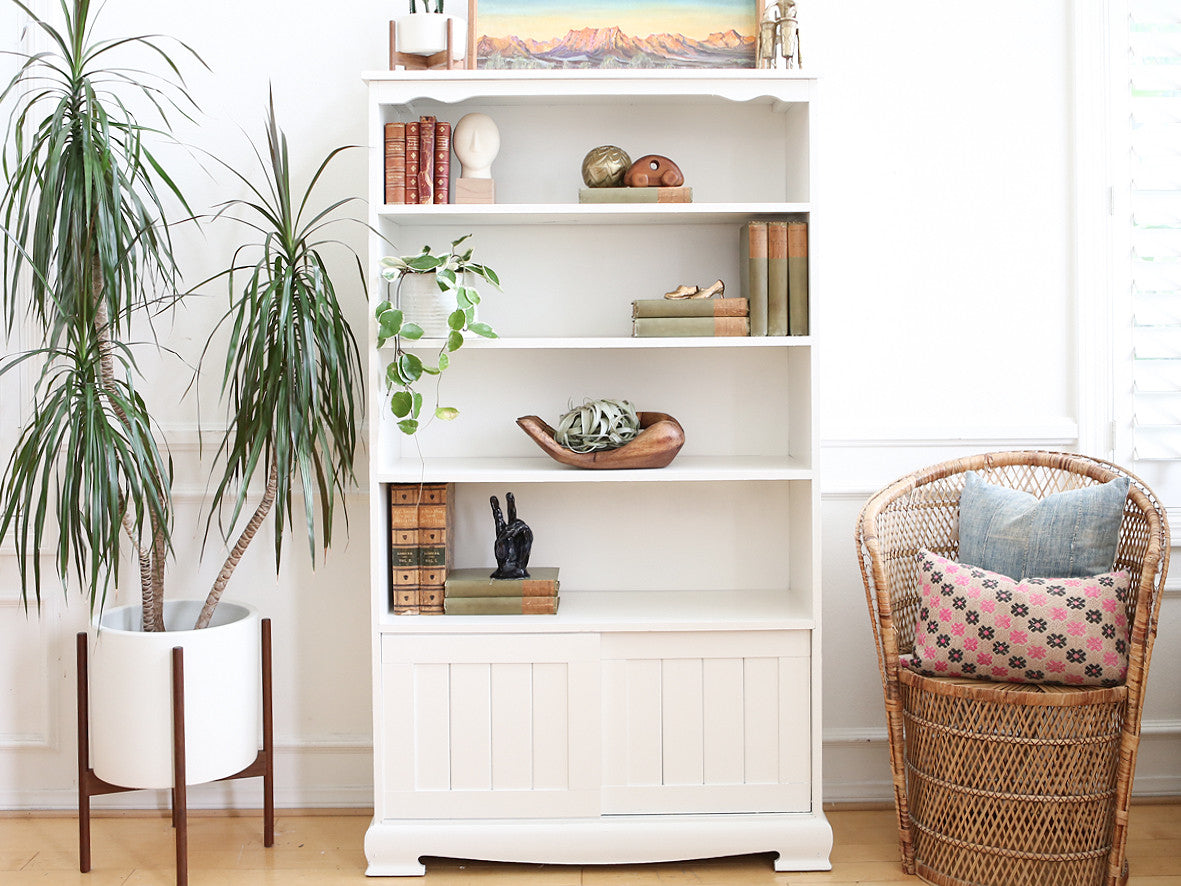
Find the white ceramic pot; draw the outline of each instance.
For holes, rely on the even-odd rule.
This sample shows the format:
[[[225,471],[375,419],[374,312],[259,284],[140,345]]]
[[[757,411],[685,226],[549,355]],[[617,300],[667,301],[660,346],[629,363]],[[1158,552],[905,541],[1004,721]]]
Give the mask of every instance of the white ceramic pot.
[[[466,53],[466,25],[464,21],[453,16],[439,13],[418,12],[397,18],[397,50],[414,55],[429,56],[444,51],[447,44],[447,21],[454,18],[453,33],[453,57],[457,60],[464,58]]]
[[[404,321],[416,323],[422,328],[426,338],[445,338],[449,333],[448,317],[457,309],[454,291],[443,291],[439,287],[434,273],[407,274],[400,278],[398,286],[398,306],[403,311]]]
[[[142,632],[140,604],[107,610],[90,631],[89,677],[91,764],[98,777],[114,785],[138,788],[167,788],[173,786],[172,723],[172,648],[183,648],[186,784],[201,784],[236,774],[255,760],[259,749],[261,662],[260,613],[252,606],[222,601],[209,628],[191,630],[204,602],[198,599],[165,602],[165,632]]]

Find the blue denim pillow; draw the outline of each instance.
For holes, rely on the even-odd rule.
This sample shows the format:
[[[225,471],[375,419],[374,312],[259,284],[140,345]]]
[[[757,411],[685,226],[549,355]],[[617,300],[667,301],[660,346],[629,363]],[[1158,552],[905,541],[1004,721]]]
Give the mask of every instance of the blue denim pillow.
[[[1129,480],[1121,477],[1099,485],[1052,494],[1040,500],[1030,493],[987,484],[974,472],[967,472],[959,508],[960,536],[959,561],[1020,580],[1029,577],[1085,577],[1112,571]]]

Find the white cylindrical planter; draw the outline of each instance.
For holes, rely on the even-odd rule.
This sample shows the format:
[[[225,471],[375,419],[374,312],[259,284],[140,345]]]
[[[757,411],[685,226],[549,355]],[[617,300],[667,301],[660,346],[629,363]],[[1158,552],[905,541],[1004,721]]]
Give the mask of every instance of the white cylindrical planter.
[[[405,322],[411,322],[420,326],[427,338],[446,338],[450,330],[447,319],[457,308],[454,291],[443,291],[439,287],[434,273],[407,273],[402,276],[398,285],[398,306],[403,312]]]
[[[253,606],[224,602],[218,606],[210,628],[191,630],[204,602],[200,599],[165,602],[166,632],[142,632],[140,604],[107,610],[90,632],[89,697],[91,765],[98,777],[114,785],[137,788],[168,788],[173,786],[172,693],[172,648],[183,647],[186,784],[200,784],[233,775],[252,763],[259,752],[261,660],[260,615]]]
[[[447,23],[449,19],[454,19],[452,57],[457,60],[464,58],[466,54],[466,25],[464,21],[453,16],[437,13],[425,13],[419,12],[397,18],[397,49],[408,54],[428,56],[444,51],[447,45]]]

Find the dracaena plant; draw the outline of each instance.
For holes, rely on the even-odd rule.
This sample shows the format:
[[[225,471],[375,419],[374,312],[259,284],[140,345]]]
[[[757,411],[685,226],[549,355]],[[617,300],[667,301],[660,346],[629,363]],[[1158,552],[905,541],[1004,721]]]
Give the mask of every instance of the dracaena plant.
[[[29,5],[15,0],[48,46],[43,52],[17,54],[20,66],[0,97],[13,103],[5,131],[0,219],[3,227],[3,315],[8,338],[21,318],[41,346],[3,359],[0,372],[39,364],[31,413],[0,478],[0,536],[10,532],[17,551],[23,604],[42,601],[42,558],[52,556],[53,570],[63,586],[76,577],[94,609],[101,609],[109,588],[117,582],[121,552],[129,551],[138,567],[145,629],[163,629],[164,562],[170,552],[172,526],[171,463],[157,440],[131,341],[133,318],[150,313],[177,290],[178,275],[164,206],[172,198],[188,213],[183,196],[150,144],[195,109],[173,56],[196,59],[190,48],[148,35],[101,41],[92,35],[95,10],[89,0],[61,0],[61,25],[42,20]],[[157,73],[119,64],[120,55],[137,48],[153,60]],[[143,108],[153,125],[147,125],[132,108]],[[152,327],[142,322],[136,336]]]
[[[250,480],[258,473],[265,477],[262,496],[231,549],[200,614],[196,627],[206,626],[243,553],[269,515],[275,519],[275,563],[278,570],[287,523],[293,520],[292,492],[300,491],[306,535],[313,563],[318,542],[326,551],[332,540],[336,502],[353,483],[358,419],[356,409],[361,383],[360,349],[338,301],[336,288],[321,251],[327,244],[343,247],[355,262],[362,292],[365,272],[357,255],[338,240],[327,238],[326,227],[340,221],[335,212],[354,198],[340,199],[321,209],[309,209],[312,192],[331,161],[346,148],[332,150],[321,163],[302,194],[293,189],[286,137],[277,125],[272,98],[267,119],[267,159],[256,153],[263,175],[246,175],[226,166],[246,186],[251,196],[226,202],[215,217],[233,219],[253,233],[253,239],[235,252],[232,264],[217,276],[228,280],[230,306],[220,325],[230,328],[222,378],[222,393],[230,400],[229,421],[217,453],[225,468],[213,495],[205,536],[219,514],[223,537],[232,533],[244,512]]]
[[[444,0],[436,0],[434,12],[440,14],[444,12]],[[409,0],[410,13],[415,13],[419,10],[416,0]],[[430,0],[423,0],[423,11],[428,13],[432,12]]]
[[[422,425],[421,418],[424,399],[417,387],[424,376],[433,376],[439,381],[450,365],[451,354],[463,346],[466,331],[487,338],[496,338],[498,334],[487,324],[475,320],[476,307],[482,299],[473,281],[473,274],[499,288],[499,277],[490,267],[472,261],[473,249],[458,250],[472,235],[468,234],[452,242],[448,253],[432,253],[429,244],[418,255],[381,258],[381,275],[388,283],[400,283],[406,275],[431,274],[442,292],[455,294],[457,307],[448,317],[449,332],[430,363],[403,348],[404,341],[417,341],[423,337],[423,328],[405,318],[403,312],[387,299],[377,306],[378,348],[383,348],[390,339],[394,340],[394,357],[386,366],[386,380],[391,392],[390,407],[398,421],[398,427],[405,435],[415,435]],[[439,385],[436,386],[434,417],[444,421],[454,420],[460,414],[455,407],[445,406],[438,402]]]

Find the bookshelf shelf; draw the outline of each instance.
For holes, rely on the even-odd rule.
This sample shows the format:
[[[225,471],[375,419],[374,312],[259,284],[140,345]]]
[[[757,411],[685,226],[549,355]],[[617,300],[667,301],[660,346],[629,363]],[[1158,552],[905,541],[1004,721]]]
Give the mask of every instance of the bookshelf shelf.
[[[612,336],[590,337],[522,337],[485,339],[472,336],[465,339],[463,350],[598,350],[695,349],[796,348],[811,346],[811,336],[751,337],[632,337]],[[404,342],[403,349],[411,351],[437,351],[443,344],[443,339],[424,339],[414,342]],[[384,350],[392,351],[394,346],[390,342]]]
[[[787,589],[710,591],[699,590],[665,591],[626,590],[605,592],[591,591],[573,591],[563,588],[558,614],[546,616],[390,616],[379,626],[383,634],[457,632],[466,634],[570,631],[657,632],[744,630],[809,631],[815,627],[815,619],[807,606],[800,603]]]
[[[501,291],[481,288],[480,317],[504,337],[488,341],[471,335],[453,356],[440,396],[461,414],[454,423],[432,422],[412,441],[397,428],[384,382],[393,344],[378,350],[371,322],[368,355],[370,544],[374,714],[374,818],[365,839],[370,875],[422,875],[422,854],[559,864],[636,862],[772,851],[777,870],[828,870],[832,839],[821,798],[821,685],[820,476],[814,407],[819,336],[630,338],[632,300],[721,279],[733,296],[756,268],[738,242],[747,222],[788,218],[814,227],[812,139],[815,78],[776,70],[377,72],[368,76],[369,283],[375,302],[394,295],[378,274],[379,257],[442,249],[468,233],[478,261],[497,270]],[[560,605],[555,616],[403,616],[414,533],[440,523],[406,523],[408,487],[422,482],[446,499],[447,566],[493,566],[490,497],[511,493],[534,535],[531,564],[560,568]],[[493,205],[385,205],[384,127],[430,115],[454,124],[467,113],[488,113],[500,129]],[[675,415],[685,429],[686,444],[669,467],[651,470],[579,470],[549,460],[513,423],[522,414],[556,417],[573,401],[606,395]],[[686,204],[578,204],[579,165],[590,146],[617,144],[632,155],[666,154],[680,165],[695,202]],[[440,348],[438,339],[402,343],[422,356]],[[807,292],[823,297],[811,273]]]
[[[583,470],[560,464],[546,457],[484,458],[428,458],[421,462],[411,456],[375,466],[375,480],[379,482],[414,483],[420,481],[430,483],[630,483],[789,481],[814,479],[814,473],[799,460],[780,456],[682,456],[666,468],[655,470]]]
[[[648,205],[555,203],[531,203],[527,204],[466,205],[451,204],[414,206],[383,204],[378,210],[378,216],[391,222],[426,227],[443,226],[532,225],[578,224],[583,225],[671,225],[738,224],[756,218],[809,213],[809,203],[703,203]]]

